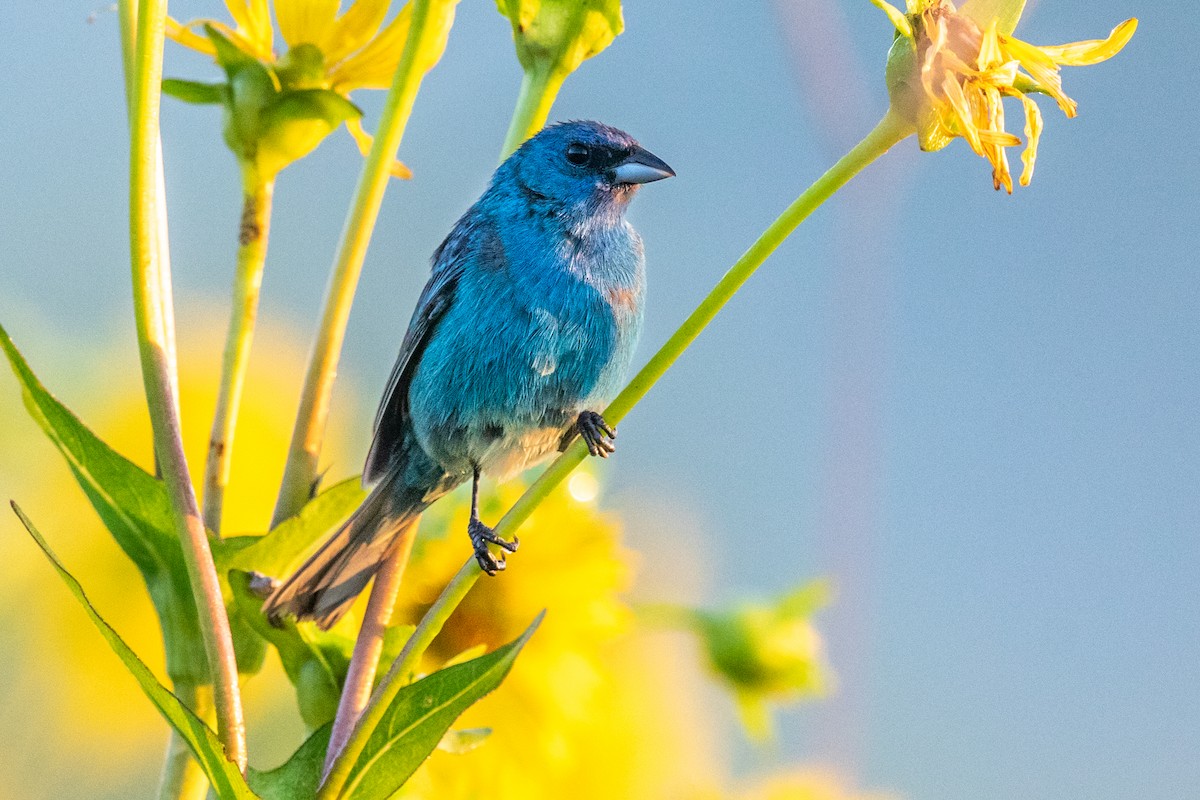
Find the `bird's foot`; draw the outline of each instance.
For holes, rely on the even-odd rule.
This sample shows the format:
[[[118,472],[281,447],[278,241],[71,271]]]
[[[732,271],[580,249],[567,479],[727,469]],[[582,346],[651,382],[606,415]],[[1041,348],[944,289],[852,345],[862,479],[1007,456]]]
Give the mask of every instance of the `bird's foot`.
[[[497,536],[492,528],[485,525],[478,519],[472,519],[468,526],[468,532],[473,548],[475,557],[481,569],[490,576],[494,576],[497,572],[502,571],[506,568],[504,552],[511,553],[516,551],[520,541],[515,537],[510,541]],[[503,550],[498,560],[488,547],[489,543],[496,545]]]
[[[590,455],[605,458],[610,454],[615,452],[615,445],[614,440],[617,434],[616,429],[609,426],[598,412],[591,411],[584,411],[580,413],[574,427],[586,443]]]

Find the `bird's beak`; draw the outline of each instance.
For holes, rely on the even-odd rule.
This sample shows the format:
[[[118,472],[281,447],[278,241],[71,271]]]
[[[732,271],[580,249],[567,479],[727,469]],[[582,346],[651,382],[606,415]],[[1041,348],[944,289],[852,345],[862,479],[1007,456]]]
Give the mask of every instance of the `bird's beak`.
[[[614,167],[611,171],[613,182],[617,184],[643,184],[675,176],[675,172],[662,160],[648,151],[638,146],[633,152]]]

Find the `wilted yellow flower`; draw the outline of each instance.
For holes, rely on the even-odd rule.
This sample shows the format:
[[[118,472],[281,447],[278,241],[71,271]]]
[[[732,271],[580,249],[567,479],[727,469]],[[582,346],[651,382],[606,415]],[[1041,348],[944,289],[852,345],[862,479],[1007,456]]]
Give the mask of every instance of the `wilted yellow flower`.
[[[1002,97],[1017,97],[1024,107],[1026,139],[1020,183],[1027,186],[1032,177],[1042,123],[1041,113],[1029,94],[1041,92],[1052,97],[1067,117],[1076,116],[1076,103],[1063,92],[1059,67],[1096,64],[1113,56],[1131,39],[1138,21],[1130,18],[1116,27],[1107,38],[1055,46],[1034,46],[1012,36],[1024,5],[1024,0],[968,0],[960,10],[949,0],[907,0],[907,15],[882,0],[871,0],[887,13],[898,33],[888,59],[887,78],[893,109],[915,125],[922,150],[940,150],[956,137],[964,138],[975,153],[992,163],[994,188],[1012,192],[1013,185],[1005,148],[1021,145],[1021,139],[1006,130]]]

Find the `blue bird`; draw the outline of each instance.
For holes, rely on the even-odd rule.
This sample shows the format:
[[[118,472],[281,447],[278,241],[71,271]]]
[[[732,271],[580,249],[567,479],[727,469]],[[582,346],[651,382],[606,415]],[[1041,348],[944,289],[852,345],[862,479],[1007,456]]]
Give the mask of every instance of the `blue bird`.
[[[435,501],[468,479],[473,481],[469,536],[479,567],[493,575],[506,564],[489,550],[489,543],[511,553],[519,542],[503,540],[478,518],[478,492],[481,473],[502,480],[540,462],[582,435],[592,456],[608,457],[616,434],[597,411],[616,395],[627,371],[642,324],[645,277],[642,241],[623,216],[638,185],[674,176],[672,169],[624,132],[596,122],[569,122],[548,127],[526,142],[497,169],[486,191],[458,222],[432,258],[432,274],[420,296],[381,403],[362,479],[373,490],[358,510],[300,569],[271,593],[263,611],[275,621],[287,613],[328,627],[342,616],[395,546],[413,533],[420,514]]]

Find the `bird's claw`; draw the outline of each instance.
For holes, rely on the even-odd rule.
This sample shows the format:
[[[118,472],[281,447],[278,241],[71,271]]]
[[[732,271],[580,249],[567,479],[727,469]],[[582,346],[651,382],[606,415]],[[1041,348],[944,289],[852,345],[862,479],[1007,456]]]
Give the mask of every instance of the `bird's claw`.
[[[615,452],[615,445],[614,440],[617,434],[616,429],[609,426],[599,413],[592,411],[585,411],[580,413],[576,423],[576,428],[588,447],[590,455],[605,458],[610,454]]]
[[[468,528],[468,532],[473,548],[475,557],[481,569],[490,576],[494,576],[497,572],[505,570],[506,564],[504,552],[511,553],[516,551],[519,545],[519,540],[515,537],[510,541],[497,536],[493,530],[477,519],[471,519]],[[488,547],[489,543],[497,546],[503,550],[498,560]]]

